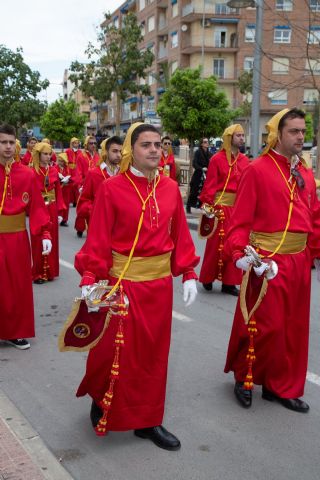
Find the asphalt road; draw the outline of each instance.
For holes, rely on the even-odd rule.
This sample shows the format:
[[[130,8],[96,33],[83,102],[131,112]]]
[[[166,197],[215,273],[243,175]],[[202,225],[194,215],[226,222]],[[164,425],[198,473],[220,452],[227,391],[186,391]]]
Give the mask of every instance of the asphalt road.
[[[319,288],[313,271],[313,283],[310,346],[309,379],[306,384],[305,398],[312,408],[307,416],[289,411],[278,404],[262,401],[260,388],[255,388],[253,407],[247,411],[238,406],[233,395],[233,377],[223,373],[226,350],[235,306],[235,298],[220,293],[218,284],[212,292],[205,292],[200,285],[197,302],[187,309],[183,306],[181,280],[176,279],[172,337],[166,407],[165,426],[180,438],[183,448],[178,452],[167,452],[156,447],[151,442],[134,437],[132,432],[111,433],[105,438],[95,437],[89,418],[90,398],[75,398],[75,391],[83,375],[86,357],[84,353],[59,353],[57,346],[58,334],[69,312],[73,297],[79,294],[79,276],[71,267],[74,254],[83,243],[71,227],[60,228],[61,240],[60,256],[63,261],[59,279],[46,285],[35,285],[36,321],[36,336],[29,351],[20,351],[5,345],[0,345],[0,386],[4,392],[22,412],[50,449],[76,480],[163,480],[320,480],[319,440],[320,420],[320,340],[319,323],[320,301]],[[202,255],[205,243],[199,241],[193,231],[198,253]]]

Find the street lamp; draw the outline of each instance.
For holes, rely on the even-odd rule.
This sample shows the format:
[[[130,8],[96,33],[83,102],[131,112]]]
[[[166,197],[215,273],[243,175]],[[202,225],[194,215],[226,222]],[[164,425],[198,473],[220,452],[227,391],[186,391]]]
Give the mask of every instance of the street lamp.
[[[254,158],[258,156],[260,145],[260,101],[261,79],[261,65],[262,53],[261,49],[262,41],[263,19],[263,5],[262,0],[228,0],[227,5],[232,8],[239,8],[256,7],[256,17],[255,40],[252,89],[252,99],[251,122],[251,133],[250,150]]]

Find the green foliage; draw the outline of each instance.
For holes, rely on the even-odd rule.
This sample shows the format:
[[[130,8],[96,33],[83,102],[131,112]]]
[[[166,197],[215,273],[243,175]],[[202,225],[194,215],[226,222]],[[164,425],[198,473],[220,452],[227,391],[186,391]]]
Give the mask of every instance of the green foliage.
[[[37,99],[37,94],[48,87],[49,83],[47,80],[40,81],[40,73],[37,71],[32,71],[30,67],[25,63],[22,55],[23,51],[20,47],[15,52],[0,44],[0,116],[1,122],[8,123],[16,127],[20,127],[25,124],[31,124],[39,120],[46,108],[46,103]]]
[[[81,138],[84,135],[85,125],[87,121],[87,116],[83,114],[79,114],[79,108],[75,101],[73,100],[64,101],[62,98],[49,105],[48,109],[41,119],[40,126],[43,133],[52,140],[59,141],[63,143],[68,143],[73,136]]]
[[[253,71],[251,70],[249,71],[245,71],[239,76],[238,80],[238,84],[239,90],[241,94],[246,95],[249,93],[252,93],[253,81]]]
[[[213,76],[205,79],[201,79],[200,69],[177,69],[171,78],[169,86],[162,96],[157,109],[158,113],[161,118],[163,126],[166,131],[176,135],[181,138],[187,138],[191,143],[203,136],[215,137],[220,136],[225,128],[235,116],[237,112],[233,112],[229,110],[229,104],[226,96],[223,91],[218,90],[216,80]]]
[[[307,113],[305,117],[306,127],[305,142],[310,142],[313,140],[314,136],[313,119],[311,114],[309,113]]]

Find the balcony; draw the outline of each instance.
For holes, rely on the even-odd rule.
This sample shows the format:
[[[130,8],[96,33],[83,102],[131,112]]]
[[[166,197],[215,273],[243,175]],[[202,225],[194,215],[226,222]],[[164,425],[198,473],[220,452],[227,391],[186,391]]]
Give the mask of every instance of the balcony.
[[[212,45],[204,44],[204,53],[236,53],[239,49],[237,37],[231,41],[227,41],[223,43],[221,42],[216,42]],[[201,39],[199,38],[191,40],[190,38],[182,38],[181,51],[182,54],[190,54],[202,52],[203,47]]]
[[[202,20],[203,16],[203,13],[205,13],[206,21],[211,21],[211,23],[235,23],[235,19],[237,22],[239,18],[239,9],[232,9],[225,6],[227,5],[222,5],[227,8],[221,8],[221,5],[212,5],[206,6],[203,12],[203,5],[196,4],[195,6],[192,2],[182,7],[182,17],[184,22],[192,22],[198,20]]]
[[[159,47],[158,56],[158,60],[162,60],[168,56],[168,48],[166,47]]]
[[[166,20],[159,20],[158,25],[158,33],[162,32],[160,33],[162,34],[168,31],[168,24]]]

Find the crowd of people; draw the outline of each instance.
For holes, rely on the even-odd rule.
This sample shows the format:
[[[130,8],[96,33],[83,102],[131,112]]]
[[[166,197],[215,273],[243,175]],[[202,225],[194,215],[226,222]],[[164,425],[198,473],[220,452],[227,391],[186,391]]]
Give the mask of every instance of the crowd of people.
[[[79,139],[73,137],[66,152],[55,154],[48,139],[29,138],[26,153],[21,156],[15,130],[9,125],[0,125],[0,277],[6,284],[6,289],[0,289],[0,339],[22,350],[31,347],[27,339],[35,336],[32,283],[43,284],[59,276],[59,228],[68,226],[70,205],[76,205],[75,231],[80,238],[87,231],[86,241],[75,257],[75,267],[81,276],[82,301],[78,305],[73,336],[82,343],[88,335],[91,340],[85,375],[77,391],[77,396],[90,395],[92,402],[90,416],[96,435],[104,435],[109,431],[133,430],[136,436],[146,439],[167,450],[179,450],[180,440],[162,426],[163,420],[173,304],[172,277],[182,276],[184,302],[189,307],[196,299],[198,278],[195,271],[199,261],[187,224],[185,211],[177,179],[177,171],[170,136],[161,137],[156,127],[139,122],[130,127],[123,142],[117,135],[104,140],[99,154],[95,137],[88,135],[81,150]],[[210,155],[208,138],[202,138],[193,162],[194,172],[186,205],[187,214],[194,207],[201,207],[198,234],[207,241],[199,279],[205,291],[210,291],[215,280],[221,282],[221,292],[238,297],[225,368],[226,373],[233,371],[235,380],[234,391],[237,400],[244,409],[251,407],[253,384],[262,385],[262,397],[297,412],[307,413],[309,406],[302,399],[307,369],[310,305],[311,269],[314,262],[320,280],[320,203],[317,197],[315,178],[301,155],[306,127],[304,111],[295,108],[284,110],[273,116],[267,125],[268,136],[264,152],[252,161],[244,154],[245,132],[240,124],[231,125],[224,131],[220,152]],[[104,310],[115,294],[119,294],[118,307],[122,313]],[[92,339],[92,321],[103,318],[103,330]],[[29,219],[31,246],[26,229],[26,215]],[[63,345],[67,335],[65,329],[60,339]],[[92,293],[98,291],[100,295],[92,299]]]

